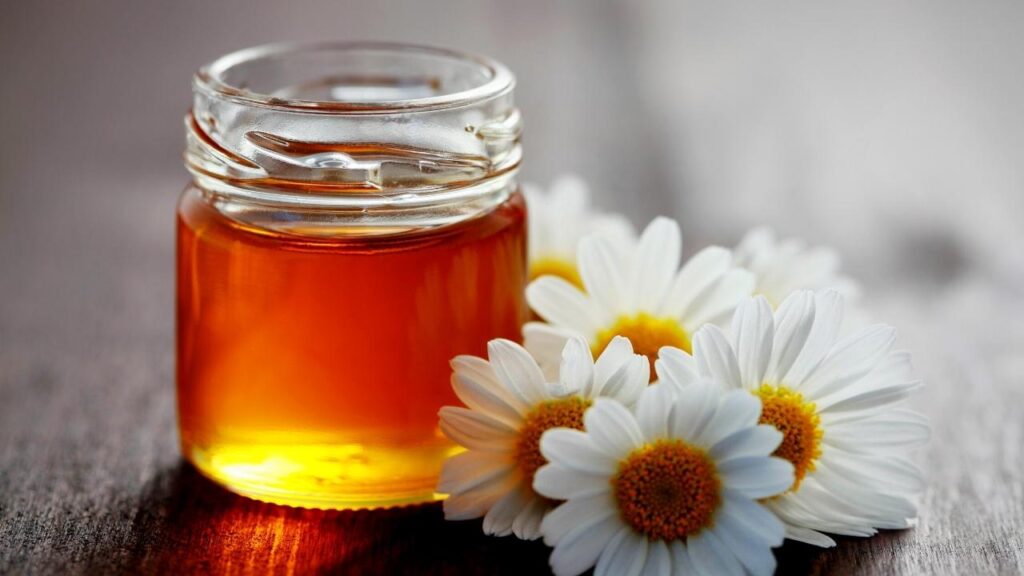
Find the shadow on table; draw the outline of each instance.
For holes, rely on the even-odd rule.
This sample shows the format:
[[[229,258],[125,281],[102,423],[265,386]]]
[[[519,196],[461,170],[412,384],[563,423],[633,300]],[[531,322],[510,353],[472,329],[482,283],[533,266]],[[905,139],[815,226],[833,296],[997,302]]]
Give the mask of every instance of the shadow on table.
[[[190,465],[182,462],[155,478],[146,488],[140,510],[132,526],[134,546],[127,561],[128,570],[149,573],[237,573],[446,574],[546,574],[548,550],[541,542],[523,542],[510,538],[495,538],[483,536],[479,521],[445,522],[439,504],[370,511],[326,511],[299,509],[257,502],[228,492],[195,471]]]
[[[132,528],[134,546],[125,562],[131,573],[241,573],[442,574],[546,574],[549,550],[540,542],[524,542],[513,539],[483,536],[479,521],[445,522],[439,504],[370,511],[324,511],[300,509],[261,503],[230,493],[203,477],[183,461],[148,483]],[[777,551],[779,574],[818,574],[855,572],[864,547],[894,551],[905,537],[900,533],[884,533],[870,540],[844,539],[837,548],[824,550],[792,542]]]

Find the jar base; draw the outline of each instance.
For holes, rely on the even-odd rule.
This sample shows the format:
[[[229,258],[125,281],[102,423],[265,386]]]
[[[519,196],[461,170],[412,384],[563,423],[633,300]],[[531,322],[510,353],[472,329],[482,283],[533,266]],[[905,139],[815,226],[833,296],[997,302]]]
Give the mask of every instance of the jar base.
[[[413,449],[370,446],[359,444],[237,444],[213,443],[205,445],[183,443],[182,454],[205,476],[234,493],[268,503],[305,508],[343,510],[380,508],[433,502],[444,499],[446,495],[434,492],[440,464],[447,456],[462,450],[445,442]]]

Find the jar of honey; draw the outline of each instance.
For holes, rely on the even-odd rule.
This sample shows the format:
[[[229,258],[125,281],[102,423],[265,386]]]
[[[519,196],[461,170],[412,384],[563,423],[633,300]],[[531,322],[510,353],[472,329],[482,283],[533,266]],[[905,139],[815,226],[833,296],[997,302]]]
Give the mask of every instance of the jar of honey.
[[[235,492],[269,502],[317,508],[361,508],[424,502],[442,497],[434,492],[442,461],[457,449],[437,429],[437,411],[442,405],[458,403],[450,387],[450,358],[460,354],[485,355],[487,340],[499,337],[517,339],[528,313],[523,294],[526,280],[525,209],[515,178],[520,161],[520,117],[512,101],[514,78],[504,66],[490,59],[434,48],[376,43],[325,43],[258,47],[227,55],[202,68],[195,77],[193,106],[186,120],[186,166],[194,178],[181,197],[177,215],[177,392],[182,452],[202,473]]]

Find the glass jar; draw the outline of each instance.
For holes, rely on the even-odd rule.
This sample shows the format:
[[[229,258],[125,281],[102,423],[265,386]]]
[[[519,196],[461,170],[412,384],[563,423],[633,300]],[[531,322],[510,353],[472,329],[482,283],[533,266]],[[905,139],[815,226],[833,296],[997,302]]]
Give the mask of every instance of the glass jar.
[[[434,48],[372,43],[261,46],[227,55],[201,69],[195,77],[193,109],[186,119],[186,166],[194,177],[179,201],[177,225],[177,387],[182,453],[204,474],[236,492],[265,501],[319,508],[358,508],[422,502],[441,498],[434,490],[442,461],[457,449],[437,429],[438,408],[458,402],[451,390],[449,360],[459,354],[485,355],[489,338],[517,339],[528,314],[523,293],[526,280],[525,207],[514,178],[521,158],[519,115],[512,102],[513,77],[505,67],[489,59]]]

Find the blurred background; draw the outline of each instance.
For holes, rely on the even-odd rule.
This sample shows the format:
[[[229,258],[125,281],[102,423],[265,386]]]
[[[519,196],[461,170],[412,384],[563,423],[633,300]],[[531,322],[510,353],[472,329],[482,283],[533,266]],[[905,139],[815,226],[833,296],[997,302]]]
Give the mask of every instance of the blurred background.
[[[921,527],[910,534],[924,552],[958,546],[936,519],[945,518],[964,534],[979,534],[996,518],[990,545],[960,546],[959,552],[979,563],[1007,560],[988,552],[1007,546],[1024,550],[1020,522],[1024,340],[1024,2],[939,0],[808,2],[621,1],[392,2],[191,0],[168,2],[110,0],[91,2],[6,2],[0,13],[0,422],[14,418],[15,430],[0,429],[0,536],[54,526],[53,542],[66,542],[63,509],[85,510],[74,529],[125,525],[133,493],[177,463],[173,391],[174,205],[188,178],[181,159],[192,74],[199,66],[229,51],[270,41],[332,39],[399,40],[481,52],[505,62],[518,76],[516,96],[526,121],[524,179],[545,185],[563,172],[577,172],[590,182],[600,207],[626,213],[639,227],[660,213],[682,221],[687,254],[709,242],[732,246],[749,226],[760,224],[840,250],[847,274],[859,279],[877,318],[896,325],[929,386],[919,402],[937,424],[926,465],[936,480],[926,498]],[[14,511],[52,502],[57,515],[43,520]],[[96,542],[84,540],[78,554],[96,554]],[[921,573],[921,567],[901,558],[903,572]],[[118,531],[108,538],[118,547],[127,536]],[[115,447],[95,461],[95,446]],[[44,541],[35,551],[43,559],[50,553]]]

